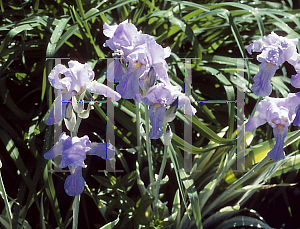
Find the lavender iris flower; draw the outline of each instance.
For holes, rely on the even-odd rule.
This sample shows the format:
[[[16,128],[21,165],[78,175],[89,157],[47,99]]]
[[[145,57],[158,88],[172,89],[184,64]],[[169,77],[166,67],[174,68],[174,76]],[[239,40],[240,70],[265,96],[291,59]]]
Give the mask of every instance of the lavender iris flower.
[[[115,51],[119,49],[123,51],[125,56],[132,52],[132,51],[138,43],[138,35],[140,34],[134,24],[130,23],[128,23],[128,20],[126,20],[118,25],[110,26],[106,23],[104,23],[103,27],[103,31],[104,35],[110,38],[105,42],[103,46],[105,47],[109,47],[111,49]]]
[[[107,77],[110,82],[120,82],[116,90],[121,94],[122,98],[129,99],[134,98],[138,91],[140,79],[148,75],[151,68],[154,68],[157,80],[159,80],[166,85],[171,85],[167,74],[168,68],[165,58],[170,56],[171,51],[169,47],[165,48],[156,43],[155,39],[151,36],[137,31],[136,27],[132,24],[126,21],[116,26],[112,26],[104,25],[104,34],[111,38],[106,41],[107,42],[103,45],[111,48],[119,58],[114,61],[109,67],[110,71],[114,67],[114,76],[110,72]]]
[[[292,64],[296,62],[297,58],[297,52],[296,45],[299,39],[288,39],[284,37],[279,36],[273,32],[269,36],[264,36],[261,40],[255,41],[251,44],[246,47],[249,54],[252,54],[252,51],[257,52],[262,52],[257,56],[257,60],[261,63],[259,70],[259,72],[255,75],[254,80],[255,83],[253,84],[252,89],[256,95],[265,97],[271,94],[272,90],[272,86],[270,80],[271,78],[279,67],[279,65],[287,61]]]
[[[109,143],[91,143],[87,135],[80,138],[78,137],[69,137],[65,132],[60,135],[59,140],[49,151],[44,154],[44,159],[51,160],[60,155],[62,156],[62,160],[59,166],[61,168],[68,167],[71,173],[67,178],[65,182],[64,186],[66,193],[70,196],[75,196],[83,192],[85,184],[85,180],[82,176],[82,169],[87,167],[84,162],[86,155],[96,155],[106,159],[113,158],[114,154],[113,146]]]
[[[258,127],[268,122],[273,129],[273,133],[276,141],[276,143],[272,150],[267,154],[272,160],[277,161],[285,158],[283,147],[284,139],[286,138],[288,131],[288,127],[294,119],[295,115],[295,108],[300,101],[300,99],[295,93],[290,93],[287,98],[274,98],[268,97],[261,101],[257,106],[255,115],[249,119],[249,120],[245,125],[245,131],[248,132],[252,131]]]
[[[54,102],[54,105],[52,109],[48,119],[46,123],[48,125],[56,124],[62,119],[66,117],[66,111],[68,103],[73,96],[79,97],[86,89],[92,93],[100,94],[112,98],[113,101],[117,101],[121,98],[120,94],[105,85],[101,84],[94,80],[94,73],[91,67],[87,64],[82,64],[77,61],[69,61],[68,64],[69,68],[67,68],[63,65],[59,64],[56,66],[54,68],[48,76],[51,86],[62,91],[62,97],[58,96]],[[59,74],[63,74],[65,77],[59,80]]]
[[[147,105],[151,105],[149,111],[148,109],[149,118],[151,122],[152,127],[150,131],[149,136],[151,139],[155,139],[160,138],[163,134],[163,126],[170,122],[175,118],[175,115],[178,105],[184,113],[188,115],[193,115],[196,113],[196,109],[191,105],[190,99],[180,92],[180,89],[174,86],[166,86],[162,83],[158,84],[153,86],[145,96],[142,96],[139,91],[136,96],[136,100],[141,103],[143,103]],[[168,111],[166,108],[169,105],[171,105]],[[172,112],[168,112],[171,108]]]

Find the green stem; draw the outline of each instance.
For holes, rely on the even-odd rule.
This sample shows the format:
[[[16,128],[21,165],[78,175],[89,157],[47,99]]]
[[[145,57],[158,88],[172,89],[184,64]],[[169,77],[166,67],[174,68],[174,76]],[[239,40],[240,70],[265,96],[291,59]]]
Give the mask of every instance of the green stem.
[[[9,204],[7,197],[7,196],[4,185],[2,178],[1,171],[0,172],[0,190],[2,194],[3,199],[5,204],[5,208],[8,215],[8,218],[11,229],[12,227],[12,218],[13,218],[11,210]],[[0,166],[0,170],[1,168],[3,166]],[[1,160],[0,162],[1,164]]]
[[[82,120],[82,119],[77,116],[77,118],[76,123],[74,128],[74,132],[72,132],[72,137],[78,136],[77,135],[80,124]]]
[[[78,222],[79,208],[80,198],[80,194],[74,197],[73,206],[73,220],[72,229],[77,229]],[[72,138],[73,137],[77,136],[78,130],[82,119],[78,117],[78,114],[77,116],[76,123],[74,129],[74,130],[71,134]]]
[[[80,198],[80,194],[74,197],[73,206],[73,222],[72,229],[77,229],[78,221],[79,208]]]
[[[155,218],[156,214],[158,207],[159,194],[160,184],[163,174],[164,171],[166,166],[167,159],[168,145],[164,145],[164,153],[162,163],[160,169],[158,178],[156,182],[155,197],[154,206],[154,210],[153,215]]]
[[[141,165],[141,161],[142,147],[141,140],[140,125],[141,121],[140,112],[140,102],[139,104],[136,100],[135,102],[135,106],[136,118],[136,123],[137,139],[137,146],[139,151],[137,157],[138,157],[138,161],[139,165]]]
[[[151,148],[151,144],[149,136],[150,128],[150,122],[148,112],[149,106],[147,105],[145,105],[145,118],[146,136],[146,147],[148,158],[149,175],[150,179],[150,185],[153,184],[154,181],[152,157]]]

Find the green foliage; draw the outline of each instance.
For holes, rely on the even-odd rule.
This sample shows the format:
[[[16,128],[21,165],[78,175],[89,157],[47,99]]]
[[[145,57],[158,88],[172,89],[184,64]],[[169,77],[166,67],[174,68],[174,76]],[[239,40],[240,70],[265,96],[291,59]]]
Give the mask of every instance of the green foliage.
[[[49,1],[28,0],[24,1],[0,1],[2,21],[0,32],[1,43],[0,50],[0,127],[2,174],[4,186],[8,197],[4,202],[0,223],[7,228],[36,228],[37,224],[44,228],[67,228],[72,220],[72,199],[64,193],[63,184],[68,172],[50,172],[55,165],[42,157],[53,145],[54,129],[45,125],[54,96],[47,77],[55,63],[53,57],[68,58],[92,64],[98,82],[105,82],[107,64],[105,58],[111,57],[111,50],[102,46],[107,38],[103,34],[103,23],[117,24],[127,19],[143,32],[152,35],[162,47],[170,46],[172,53],[168,60],[170,81],[175,85],[184,88],[185,58],[192,58],[192,72],[193,90],[191,99],[198,112],[192,118],[192,146],[184,141],[184,123],[187,119],[182,112],[178,112],[175,121],[170,124],[174,135],[168,150],[168,158],[157,206],[154,206],[153,189],[157,183],[149,181],[149,170],[147,163],[145,134],[143,129],[138,134],[135,104],[132,100],[120,100],[115,103],[115,127],[117,155],[116,160],[117,172],[97,172],[107,165],[102,161],[92,161],[88,164],[89,172],[84,172],[86,186],[79,212],[79,225],[90,228],[228,228],[238,225],[267,228],[272,228],[258,213],[245,207],[247,200],[272,188],[278,190],[277,195],[284,194],[285,186],[292,186],[300,165],[299,149],[300,135],[298,128],[292,126],[284,146],[287,157],[279,162],[270,161],[266,154],[274,145],[272,130],[264,125],[254,133],[245,133],[246,152],[244,172],[236,172],[236,91],[238,74],[245,78],[245,121],[250,115],[259,98],[251,92],[252,78],[258,71],[258,63],[253,60],[245,59],[245,69],[237,69],[237,58],[247,58],[245,46],[273,31],[289,38],[300,38],[299,12],[291,0],[286,1],[249,3],[218,1],[202,1],[203,3],[170,0],[114,1],[53,0]],[[106,122],[106,102],[96,102],[89,120],[82,123],[82,135],[87,134],[95,141],[105,140]],[[289,85],[291,73],[288,65],[283,65],[272,81],[274,92],[272,96],[284,97],[295,90]],[[163,155],[162,138],[151,142],[154,172],[158,174]],[[193,173],[185,171],[184,150],[193,154]],[[86,92],[85,100],[105,101],[102,97],[93,97]],[[145,107],[140,106],[141,124],[145,124]],[[290,209],[289,197],[285,195],[286,209]],[[137,139],[140,134],[142,138],[140,146]],[[206,102],[214,100],[220,101],[213,103]],[[154,207],[159,209],[154,215]],[[12,214],[7,213],[9,206]]]

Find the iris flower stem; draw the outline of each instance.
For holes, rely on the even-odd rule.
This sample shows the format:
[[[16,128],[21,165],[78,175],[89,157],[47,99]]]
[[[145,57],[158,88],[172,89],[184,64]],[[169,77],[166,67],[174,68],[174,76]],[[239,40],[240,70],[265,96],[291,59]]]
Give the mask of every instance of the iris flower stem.
[[[136,118],[136,122],[137,138],[137,146],[139,151],[137,156],[138,158],[138,162],[140,166],[141,164],[141,157],[142,151],[141,144],[142,146],[141,141],[140,124],[141,123],[140,110],[140,105],[136,100],[135,102],[135,106]]]
[[[3,199],[5,204],[5,208],[8,215],[8,218],[11,229],[12,227],[12,218],[13,218],[11,210],[9,204],[7,197],[7,196],[4,185],[2,178],[1,171],[0,172],[0,191],[2,194]],[[0,169],[1,167],[1,160],[0,162]]]
[[[79,208],[80,198],[80,194],[74,197],[73,206],[73,222],[72,229],[77,229],[78,221]]]
[[[72,229],[77,229],[78,222],[79,208],[80,198],[80,194],[74,197],[73,206],[73,220]],[[78,130],[82,119],[81,118],[77,116],[77,118],[76,123],[74,128],[74,132],[72,132],[72,137],[73,137],[77,136]]]
[[[151,148],[151,144],[149,136],[150,128],[149,116],[148,114],[149,106],[147,105],[145,105],[145,118],[146,136],[146,144],[148,159],[149,174],[150,180],[150,185],[153,184],[154,180],[153,168],[152,157]]]
[[[72,133],[72,137],[78,136],[77,135],[80,124],[82,120],[82,119],[77,116],[76,125],[75,123],[74,131]]]
[[[153,215],[155,218],[156,214],[158,207],[159,194],[160,184],[163,174],[164,171],[166,166],[167,159],[168,145],[164,145],[164,153],[163,158],[160,169],[158,178],[156,182],[155,197],[154,204],[154,208]]]

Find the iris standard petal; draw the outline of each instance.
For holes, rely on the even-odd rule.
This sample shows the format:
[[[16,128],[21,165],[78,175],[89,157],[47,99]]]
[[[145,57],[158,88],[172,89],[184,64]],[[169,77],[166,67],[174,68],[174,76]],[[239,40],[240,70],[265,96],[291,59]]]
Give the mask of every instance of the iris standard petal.
[[[137,41],[138,33],[137,28],[132,24],[125,21],[124,22],[118,25],[115,30],[112,36],[111,35],[112,32],[115,27],[113,27],[110,31],[109,30],[107,35],[111,36],[110,40],[109,38],[105,43],[105,46],[110,48],[115,51],[115,50],[120,49],[124,51],[125,56],[127,56],[133,49]],[[107,28],[107,26],[104,27]]]
[[[69,71],[68,70],[64,65],[58,64],[52,69],[48,77],[50,83],[52,87],[57,88],[55,89],[60,89],[64,90],[65,89],[69,90],[69,89],[71,85],[71,79],[64,77],[66,78],[62,78],[64,79],[59,78],[59,74],[64,74]]]
[[[278,127],[279,128],[273,128],[273,133],[275,137],[276,143],[272,150],[267,154],[272,160],[277,161],[285,158],[285,154],[283,148],[284,140],[287,135],[288,131],[288,127],[283,127],[283,126],[279,124]]]
[[[62,153],[62,160],[60,165],[58,165],[62,168],[67,167],[65,166],[77,167],[81,167],[85,168],[86,166],[84,163],[85,158],[86,160],[86,152],[90,150],[90,147],[85,147],[81,145],[78,143],[74,144],[68,149],[66,150]]]
[[[261,52],[261,51],[263,47],[263,42],[260,40],[256,40],[258,41],[255,41],[251,44],[247,46],[246,47],[247,50],[250,55],[252,55],[252,50],[255,52]]]
[[[64,187],[66,193],[70,196],[76,196],[80,194],[84,191],[85,181],[83,177],[82,176],[82,168],[80,167],[76,167],[78,168],[73,168],[70,170],[75,170],[73,174],[71,171],[71,175],[68,176],[65,182]]]
[[[272,91],[272,86],[270,80],[275,73],[277,69],[278,69],[276,65],[271,64],[271,63],[264,62],[260,64],[259,68],[259,72],[255,75],[253,79],[255,83],[253,84],[251,89],[255,94],[255,95],[264,97],[270,95]]]
[[[69,73],[71,74],[68,76],[72,78],[70,91],[73,91],[79,94],[81,94],[84,90],[87,84],[88,85],[94,78],[94,72],[90,66],[87,63],[83,64],[82,64],[77,61],[70,61],[68,62],[69,68]]]
[[[86,90],[90,91],[91,93],[100,94],[110,98],[114,101],[112,102],[118,101],[121,97],[121,95],[117,92],[103,84],[99,83],[96,81],[92,81],[87,85]]]
[[[153,65],[153,67],[156,73],[156,78],[162,82],[167,86],[172,86],[172,84],[170,82],[168,74],[168,66],[165,60],[164,60],[161,62]]]
[[[174,97],[172,89],[173,86],[169,87],[164,85],[163,83],[159,83],[151,88],[148,94],[142,98],[144,104],[145,103],[147,105],[153,105],[157,103],[157,104],[168,105],[172,103],[177,97],[176,98],[172,98]]]
[[[178,104],[181,110],[184,114],[190,115],[194,115],[197,111],[191,104],[191,102],[189,98],[185,95],[181,93],[178,97],[179,97],[179,99]]]
[[[103,33],[105,36],[110,38],[113,37],[114,33],[118,26],[118,25],[109,26],[106,22],[105,22],[103,26]]]

